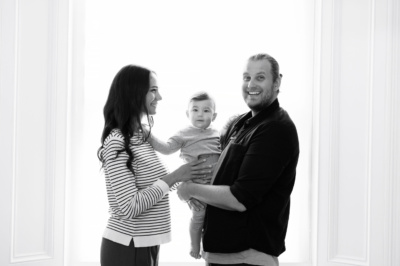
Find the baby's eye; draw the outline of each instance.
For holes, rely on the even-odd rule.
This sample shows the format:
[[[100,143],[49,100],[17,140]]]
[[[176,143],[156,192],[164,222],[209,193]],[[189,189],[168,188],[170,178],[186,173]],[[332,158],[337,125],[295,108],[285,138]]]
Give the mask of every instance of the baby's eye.
[[[204,112],[210,112],[210,110],[204,110]]]

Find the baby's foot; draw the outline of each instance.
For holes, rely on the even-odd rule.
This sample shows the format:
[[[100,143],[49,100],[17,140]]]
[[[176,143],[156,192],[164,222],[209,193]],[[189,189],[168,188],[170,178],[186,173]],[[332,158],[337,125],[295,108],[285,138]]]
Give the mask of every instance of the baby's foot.
[[[191,250],[190,252],[190,256],[191,256],[196,259],[200,259],[201,258],[200,251],[199,250],[195,251],[196,250]]]

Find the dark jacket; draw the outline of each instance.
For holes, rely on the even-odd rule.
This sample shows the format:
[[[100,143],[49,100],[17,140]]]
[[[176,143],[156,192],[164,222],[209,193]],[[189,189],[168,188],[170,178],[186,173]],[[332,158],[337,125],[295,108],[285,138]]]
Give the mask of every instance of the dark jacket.
[[[233,195],[248,209],[243,212],[225,210],[208,205],[204,225],[203,246],[205,251],[215,253],[233,253],[243,251],[251,248],[270,255],[278,256],[285,251],[285,239],[289,217],[290,197],[295,181],[296,169],[299,153],[299,143],[296,128],[286,111],[280,108],[278,100],[252,118],[251,112],[240,116],[233,121],[221,138],[222,149],[228,149],[214,180],[214,185],[228,185]]]

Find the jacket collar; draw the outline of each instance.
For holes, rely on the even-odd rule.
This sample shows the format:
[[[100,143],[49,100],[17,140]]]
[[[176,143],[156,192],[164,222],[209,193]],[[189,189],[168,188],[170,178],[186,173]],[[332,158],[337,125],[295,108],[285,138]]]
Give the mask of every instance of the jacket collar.
[[[256,115],[253,118],[252,114],[251,110],[243,116],[243,117],[238,120],[234,127],[234,128],[238,130],[239,129],[244,125],[244,127],[246,127],[254,125],[259,123],[267,118],[277,110],[280,108],[280,107],[278,99],[277,99],[273,102],[267,107],[261,111]]]

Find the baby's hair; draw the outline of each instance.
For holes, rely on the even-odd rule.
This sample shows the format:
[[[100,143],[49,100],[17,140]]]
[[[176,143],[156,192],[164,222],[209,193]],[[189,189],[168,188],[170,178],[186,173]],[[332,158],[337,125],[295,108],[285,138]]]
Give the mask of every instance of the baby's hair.
[[[216,108],[216,104],[214,100],[207,92],[201,91],[202,92],[198,92],[192,95],[189,101],[189,105],[192,102],[207,100],[210,100],[212,103],[214,107],[214,112]]]

